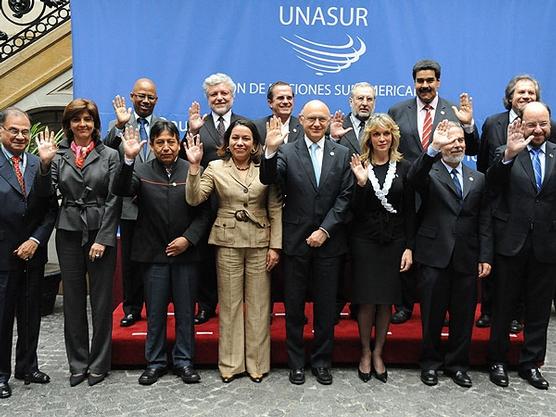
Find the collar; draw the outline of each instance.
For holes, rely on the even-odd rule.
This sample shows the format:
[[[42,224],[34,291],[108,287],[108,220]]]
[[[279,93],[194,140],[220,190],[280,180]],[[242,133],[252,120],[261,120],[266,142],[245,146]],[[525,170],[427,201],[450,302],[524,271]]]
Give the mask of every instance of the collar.
[[[353,127],[356,127],[357,125],[358,129],[361,123],[361,122],[366,123],[366,119],[365,121],[360,119],[357,117],[352,113],[350,113],[350,119]]]
[[[218,120],[221,117],[223,117],[225,125],[229,126],[231,122],[231,116],[232,112],[231,108],[228,112],[221,116],[219,115],[213,111],[211,112],[215,126],[217,126]]]
[[[509,111],[509,122],[510,124],[514,122],[516,118],[519,118],[519,115],[515,112],[513,108]]]
[[[428,104],[426,103],[425,103],[417,96],[416,98],[418,110],[420,111],[424,110],[424,107]],[[434,110],[436,110],[438,106],[439,98],[438,94],[437,94],[431,103],[428,103],[432,108]]]
[[[147,122],[147,125],[150,126],[151,126],[152,119],[153,117],[152,112],[151,114],[145,117],[143,117]],[[141,116],[140,116],[135,112],[134,111],[135,120],[137,120],[142,117]]]
[[[3,153],[6,158],[9,162],[11,165],[12,163],[12,159],[11,159],[14,155],[14,154],[10,152],[5,148],[3,144],[0,143],[0,146]],[[24,167],[26,164],[27,157],[26,152],[24,152],[20,155],[21,161]]]
[[[545,154],[546,152],[546,141],[538,148],[542,154]],[[530,145],[527,145],[528,152],[535,148],[529,144]]]
[[[304,138],[307,148],[309,149],[314,142],[312,141],[305,135]],[[323,149],[325,140],[325,139],[324,135],[318,142],[315,142],[318,144],[319,148]]]
[[[460,175],[462,179],[463,177],[463,167],[461,161],[455,168],[459,176]],[[447,164],[441,159],[441,161],[444,166],[447,170],[450,175],[451,173],[454,168]]]

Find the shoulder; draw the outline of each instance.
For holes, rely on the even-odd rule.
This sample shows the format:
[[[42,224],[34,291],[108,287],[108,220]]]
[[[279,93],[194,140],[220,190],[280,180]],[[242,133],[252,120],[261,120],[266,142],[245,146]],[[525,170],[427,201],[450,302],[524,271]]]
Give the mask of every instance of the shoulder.
[[[411,99],[405,100],[395,104],[388,110],[388,113],[396,113],[404,110],[415,103],[415,97]]]
[[[116,150],[109,147],[102,143],[98,143],[100,144],[96,145],[96,149],[98,153],[111,159],[116,157],[119,161],[119,152]]]
[[[210,161],[207,168],[209,167],[213,169],[220,169],[229,161],[225,161],[222,159],[215,159],[217,160]]]

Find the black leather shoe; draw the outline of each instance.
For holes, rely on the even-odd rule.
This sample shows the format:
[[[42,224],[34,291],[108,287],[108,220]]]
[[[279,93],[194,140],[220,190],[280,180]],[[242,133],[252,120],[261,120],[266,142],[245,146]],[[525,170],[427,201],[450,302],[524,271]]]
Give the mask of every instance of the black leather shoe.
[[[311,369],[312,373],[316,378],[319,383],[324,385],[328,385],[332,384],[333,380],[332,375],[330,371],[330,368],[320,367],[314,367]]]
[[[481,314],[481,315],[477,320],[475,324],[477,328],[486,328],[490,327],[491,321],[490,316],[487,314]]]
[[[412,314],[404,310],[399,310],[392,315],[391,319],[391,323],[394,324],[400,324],[404,323],[410,319]]]
[[[36,370],[27,375],[27,380],[31,383],[45,384],[50,382],[50,377],[45,373],[38,370]],[[26,375],[17,373],[14,375],[16,379],[21,380],[26,380]]]
[[[358,367],[358,375],[359,379],[365,383],[369,381],[371,378],[371,372],[365,373],[366,372],[362,372]]]
[[[524,370],[519,369],[518,374],[521,378],[526,380],[529,384],[538,389],[542,389],[544,390],[548,389],[549,385],[548,381],[543,377],[541,372],[539,368],[534,368],[530,369]]]
[[[107,373],[98,374],[90,373],[88,376],[88,384],[89,386],[93,386],[101,382],[106,378],[107,374]]]
[[[81,373],[79,374],[74,374],[70,375],[69,381],[71,387],[74,387],[82,383],[87,377],[87,373]]]
[[[5,399],[10,397],[12,393],[11,388],[8,382],[1,382],[0,385],[0,399]]]
[[[489,377],[490,381],[497,385],[501,387],[507,387],[509,384],[509,379],[506,368],[502,363],[497,363],[490,366],[489,371]]]
[[[222,382],[227,383],[229,383],[233,381],[236,377],[236,375],[225,376],[221,375]]]
[[[290,383],[297,385],[301,385],[305,383],[305,372],[303,368],[298,368],[294,369],[290,369],[289,374],[289,379]]]
[[[196,325],[206,323],[210,318],[214,316],[214,314],[212,314],[207,310],[201,309],[194,318],[194,324]]]
[[[454,383],[455,383],[460,386],[465,388],[469,388],[472,387],[472,381],[469,375],[464,371],[459,370],[455,372],[444,372],[449,376],[450,376]]]
[[[196,383],[200,382],[201,379],[199,374],[192,365],[181,367],[175,367],[173,370],[174,374],[178,376],[182,379],[184,383],[189,384]]]
[[[523,329],[523,325],[520,321],[516,320],[512,320],[511,324],[510,325],[510,333],[515,334],[516,334],[520,333]]]
[[[120,324],[121,327],[128,327],[132,325],[136,322],[140,320],[141,320],[141,315],[127,314],[121,319]]]
[[[385,371],[381,373],[377,373],[375,370],[372,374],[376,379],[384,383],[386,383],[388,378],[388,373],[386,369]]]
[[[261,383],[263,379],[264,376],[254,375],[249,374],[249,376],[250,380],[256,383]]]
[[[151,385],[158,381],[159,378],[167,373],[167,368],[161,367],[163,368],[154,368],[150,367],[145,369],[145,370],[141,375],[138,380],[139,384],[144,385]]]
[[[422,370],[421,373],[420,378],[423,383],[428,386],[434,386],[438,384],[438,378],[437,371],[433,369],[428,369],[430,370]]]

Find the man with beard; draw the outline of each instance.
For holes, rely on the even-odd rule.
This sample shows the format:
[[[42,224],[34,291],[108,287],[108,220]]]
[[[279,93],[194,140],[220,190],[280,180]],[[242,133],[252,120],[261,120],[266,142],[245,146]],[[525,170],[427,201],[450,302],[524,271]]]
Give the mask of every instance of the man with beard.
[[[389,109],[388,114],[395,120],[399,127],[401,136],[399,149],[405,158],[411,162],[417,159],[423,152],[427,150],[434,130],[441,120],[446,119],[463,125],[466,155],[475,155],[478,149],[479,139],[478,132],[473,120],[473,110],[471,97],[466,93],[460,94],[459,109],[450,102],[438,96],[438,91],[440,84],[441,68],[438,62],[430,60],[420,60],[414,65],[412,73],[417,97],[397,104]],[[392,317],[392,323],[397,324],[403,323],[411,317],[413,311],[414,295],[414,275],[410,272],[402,278],[402,305],[395,305],[396,311]]]
[[[493,218],[495,245],[495,262],[494,281],[495,293],[489,346],[490,380],[497,385],[504,387],[509,384],[506,363],[509,341],[508,331],[514,307],[521,293],[524,299],[524,339],[519,360],[518,375],[537,389],[547,389],[549,384],[538,369],[544,361],[546,350],[547,332],[552,300],[556,285],[556,241],[553,236],[556,223],[556,174],[555,165],[556,145],[547,141],[551,134],[550,111],[544,103],[532,102],[524,106],[521,120],[517,119],[508,127],[506,148],[498,148],[495,162],[487,172],[487,182],[494,195]]]
[[[437,372],[441,369],[462,387],[471,387],[472,382],[467,372],[469,365],[469,352],[477,294],[477,277],[483,278],[490,274],[492,259],[492,231],[484,175],[462,164],[465,148],[464,132],[459,123],[443,120],[436,128],[430,146],[414,163],[408,174],[408,178],[420,195],[422,200],[420,222],[415,241],[415,261],[421,265],[418,284],[421,301],[422,330],[421,381],[430,386],[438,384]],[[448,346],[444,355],[441,350],[441,331],[446,313],[450,314]]]

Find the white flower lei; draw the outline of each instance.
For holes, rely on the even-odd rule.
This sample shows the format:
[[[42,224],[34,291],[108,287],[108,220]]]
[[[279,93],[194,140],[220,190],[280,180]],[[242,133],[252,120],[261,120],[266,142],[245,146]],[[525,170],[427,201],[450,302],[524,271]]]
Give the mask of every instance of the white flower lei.
[[[368,177],[370,181],[377,199],[378,198],[385,210],[391,213],[396,214],[397,212],[389,202],[386,198],[388,194],[395,176],[396,168],[396,161],[390,161],[385,180],[382,189],[380,188],[378,180],[375,174],[373,169],[373,165],[369,162],[368,171]]]

